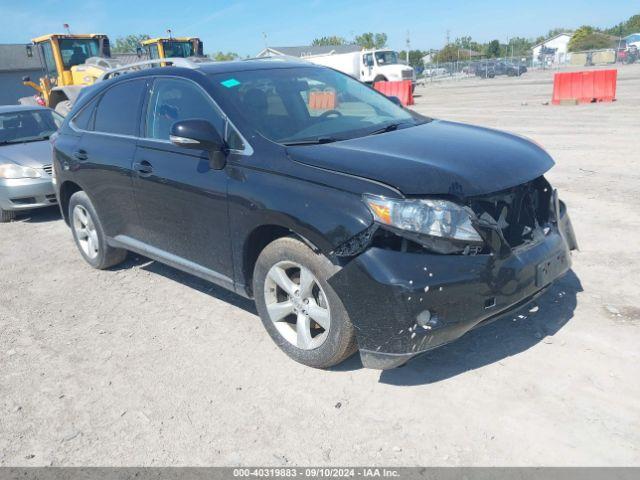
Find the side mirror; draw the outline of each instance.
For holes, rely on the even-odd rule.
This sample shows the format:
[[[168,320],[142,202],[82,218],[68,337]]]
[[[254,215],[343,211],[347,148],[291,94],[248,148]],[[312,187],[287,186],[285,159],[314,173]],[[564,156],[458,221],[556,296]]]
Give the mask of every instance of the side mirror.
[[[387,96],[388,99],[399,107],[404,108],[404,107],[400,99],[396,96]]]
[[[205,120],[195,119],[189,119],[175,122],[170,129],[170,141],[175,145],[184,148],[199,150],[205,150],[209,152],[210,165],[212,169],[221,170],[226,164],[226,157],[227,149],[224,141],[220,135],[211,123]]]

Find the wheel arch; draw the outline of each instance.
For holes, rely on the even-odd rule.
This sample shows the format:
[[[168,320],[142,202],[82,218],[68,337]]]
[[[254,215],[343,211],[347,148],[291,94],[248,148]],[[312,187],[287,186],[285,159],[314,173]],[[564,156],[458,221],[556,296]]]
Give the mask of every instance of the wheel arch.
[[[256,227],[247,236],[242,247],[242,257],[241,278],[243,279],[244,287],[249,297],[253,297],[253,275],[256,263],[259,256],[266,246],[279,238],[290,237],[296,238],[304,243],[315,252],[321,251],[313,242],[301,234],[283,225],[277,224],[265,224]]]
[[[83,190],[78,184],[72,181],[68,180],[62,183],[59,190],[59,204],[64,220],[67,225],[70,225],[70,222],[68,212],[69,201],[72,195],[77,192]]]

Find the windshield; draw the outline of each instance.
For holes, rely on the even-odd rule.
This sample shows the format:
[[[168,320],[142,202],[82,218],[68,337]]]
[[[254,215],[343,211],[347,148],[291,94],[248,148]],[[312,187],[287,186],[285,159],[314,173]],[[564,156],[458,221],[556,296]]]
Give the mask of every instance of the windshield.
[[[20,111],[8,113],[0,113],[0,144],[6,144],[45,140],[56,131],[63,121],[61,116],[50,110],[34,110],[32,111]]]
[[[391,65],[399,63],[397,53],[394,51],[380,51],[375,53],[375,55],[378,65]]]
[[[73,66],[84,64],[88,58],[100,56],[99,40],[95,39],[60,39],[59,42],[63,63],[65,70],[70,68]]]
[[[369,87],[348,76],[330,69],[311,67],[298,67],[283,69],[264,69],[211,75],[217,99],[224,109],[231,117],[238,116],[237,125],[248,125],[270,140],[285,144],[306,141],[331,141],[348,139],[375,133],[391,125],[391,129],[413,126],[425,122],[426,118],[403,109]]]
[[[176,57],[181,58],[185,58],[195,56],[196,54],[194,51],[193,44],[188,41],[164,41],[163,44],[165,58]]]

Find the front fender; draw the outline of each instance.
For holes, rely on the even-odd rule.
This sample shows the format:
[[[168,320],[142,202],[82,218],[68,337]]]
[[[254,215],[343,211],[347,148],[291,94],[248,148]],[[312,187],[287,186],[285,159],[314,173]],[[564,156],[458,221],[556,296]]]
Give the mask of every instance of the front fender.
[[[263,226],[273,226],[282,227],[297,234],[319,249],[325,256],[330,256],[334,249],[373,224],[373,217],[359,195],[316,183],[275,173],[233,166],[230,170],[228,189],[230,230],[235,265],[243,265],[236,274],[238,283],[243,283],[242,273],[245,269],[243,253],[246,241],[250,238],[253,231]]]

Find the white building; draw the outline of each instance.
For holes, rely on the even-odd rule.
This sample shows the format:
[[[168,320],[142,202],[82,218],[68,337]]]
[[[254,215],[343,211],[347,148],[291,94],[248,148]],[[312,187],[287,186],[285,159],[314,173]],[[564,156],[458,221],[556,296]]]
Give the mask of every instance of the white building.
[[[538,44],[533,47],[533,57],[534,63],[543,63],[543,57],[546,63],[560,64],[568,62],[569,60],[568,44],[572,37],[572,33],[565,32],[545,40],[544,42]]]

